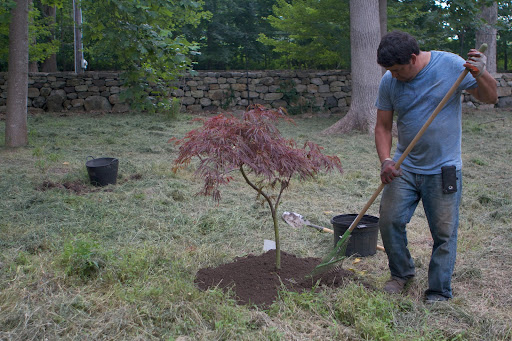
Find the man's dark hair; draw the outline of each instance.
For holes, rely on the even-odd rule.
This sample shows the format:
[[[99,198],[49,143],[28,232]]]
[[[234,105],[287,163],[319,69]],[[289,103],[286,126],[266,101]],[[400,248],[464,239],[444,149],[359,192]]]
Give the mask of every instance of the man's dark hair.
[[[409,63],[412,54],[418,55],[420,52],[416,39],[411,35],[407,33],[399,31],[393,31],[383,36],[379,45],[377,52],[377,60],[378,64],[384,67],[390,67],[397,64],[403,65]]]

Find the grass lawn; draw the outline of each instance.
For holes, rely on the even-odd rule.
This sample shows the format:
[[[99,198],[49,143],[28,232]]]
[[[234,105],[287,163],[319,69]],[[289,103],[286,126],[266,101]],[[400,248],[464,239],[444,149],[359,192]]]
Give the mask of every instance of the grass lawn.
[[[422,302],[432,242],[421,204],[408,227],[409,246],[417,268],[417,276],[404,296],[390,296],[379,290],[389,276],[385,254],[345,261],[343,266],[356,274],[358,278],[342,288],[300,293],[281,292],[280,298],[268,309],[237,305],[232,294],[219,290],[199,291],[193,281],[198,269],[230,262],[236,257],[263,253],[263,239],[273,239],[273,228],[268,209],[238,175],[222,191],[222,199],[218,204],[210,198],[195,195],[203,185],[194,173],[194,165],[173,174],[171,168],[178,151],[169,138],[179,138],[198,125],[193,116],[183,115],[173,120],[157,115],[48,114],[29,117],[29,147],[12,150],[4,147],[5,121],[0,121],[0,340],[432,340],[512,340],[512,129],[511,111],[489,110],[464,112],[463,131],[464,180],[457,262],[453,279],[454,299],[445,304],[426,305]],[[326,154],[339,156],[345,173],[320,174],[315,181],[292,182],[283,199],[280,210],[300,213],[313,223],[332,228],[329,221],[334,215],[359,212],[379,185],[379,165],[372,136],[359,133],[337,136],[324,136],[319,133],[340,117],[296,117],[296,125],[281,126],[282,134],[301,143],[310,140],[324,147]],[[301,257],[323,257],[333,245],[332,235],[317,232],[313,228],[294,229],[280,221],[282,251]],[[118,184],[99,188],[90,185],[85,163],[88,156],[119,158]],[[367,214],[378,216],[378,198]]]

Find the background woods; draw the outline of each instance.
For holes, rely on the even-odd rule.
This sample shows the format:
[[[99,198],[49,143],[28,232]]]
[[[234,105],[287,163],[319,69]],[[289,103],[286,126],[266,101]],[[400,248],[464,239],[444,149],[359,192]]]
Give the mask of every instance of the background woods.
[[[105,2],[87,0],[75,1],[82,10],[82,43],[89,70],[109,70],[142,69],[160,78],[162,69],[174,69],[186,64],[200,70],[267,69],[350,69],[349,0],[246,0],[210,0],[198,1],[184,0],[172,2],[161,0],[116,0]],[[387,0],[387,30],[399,29],[407,31],[418,37],[423,49],[445,49],[462,55],[480,39],[482,34],[494,34],[496,38],[496,70],[507,71],[511,63],[512,33],[511,23],[512,7],[510,1],[434,0]],[[30,4],[29,27],[29,48],[31,71],[74,71],[74,13],[72,0],[31,0]],[[0,71],[7,71],[9,25],[13,0],[1,0],[0,5]]]

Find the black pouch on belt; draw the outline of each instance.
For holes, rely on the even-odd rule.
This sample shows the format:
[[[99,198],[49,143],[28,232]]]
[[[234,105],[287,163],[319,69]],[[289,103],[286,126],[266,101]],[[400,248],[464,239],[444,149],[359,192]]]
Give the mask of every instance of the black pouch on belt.
[[[442,187],[443,193],[448,194],[457,192],[457,184],[456,167],[454,166],[445,166],[441,168],[442,172]]]

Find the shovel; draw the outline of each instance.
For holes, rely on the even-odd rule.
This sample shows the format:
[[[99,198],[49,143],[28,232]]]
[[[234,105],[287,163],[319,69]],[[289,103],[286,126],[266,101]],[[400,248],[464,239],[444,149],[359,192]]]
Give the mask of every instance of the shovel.
[[[295,228],[301,228],[304,226],[308,226],[312,227],[316,229],[320,232],[325,232],[329,233],[334,234],[333,230],[328,228],[313,224],[302,216],[301,214],[293,212],[283,212],[282,218],[286,223]],[[383,247],[377,244],[377,250],[384,251]]]

